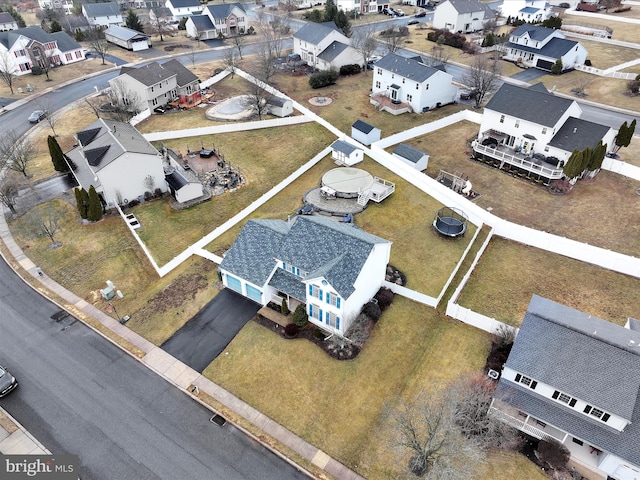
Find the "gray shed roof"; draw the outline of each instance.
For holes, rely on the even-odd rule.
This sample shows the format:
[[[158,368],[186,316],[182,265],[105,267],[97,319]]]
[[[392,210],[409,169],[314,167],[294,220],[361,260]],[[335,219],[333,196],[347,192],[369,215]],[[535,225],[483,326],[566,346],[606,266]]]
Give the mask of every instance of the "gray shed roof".
[[[215,30],[215,27],[212,22],[208,15],[190,15],[189,20],[195,25],[197,32],[202,32],[210,30]]]
[[[357,120],[351,127],[366,134],[368,134],[373,130],[377,127],[375,127],[361,120]]]
[[[413,163],[416,163],[422,159],[427,154],[418,149],[407,144],[400,143],[394,150],[393,154],[401,157]]]
[[[290,99],[273,95],[268,98],[268,99],[267,103],[274,106],[281,107],[285,106],[288,103],[293,103]]]
[[[619,432],[605,424],[580,413],[575,410],[557,402],[546,400],[540,396],[534,395],[517,385],[500,380],[493,397],[501,400],[518,409],[529,414],[542,421],[555,426],[590,444],[620,457],[636,465],[640,465],[640,412],[640,401],[636,406],[631,419],[631,424],[627,425],[623,432]]]
[[[561,57],[578,45],[579,42],[558,38],[553,38],[542,47],[537,48],[531,45],[524,45],[508,42],[506,44],[506,48],[515,48],[524,51],[538,54],[539,55],[557,59]]]
[[[104,2],[102,3],[87,3],[83,4],[83,6],[87,16],[94,17],[108,16],[115,15],[121,15],[121,12],[117,2]]]
[[[67,52],[80,49],[82,48],[80,44],[74,39],[64,31],[61,31],[50,34],[52,38],[54,38],[60,51],[63,52]]]
[[[558,131],[549,143],[549,145],[566,151],[571,152],[575,149],[582,150],[586,148],[595,148],[598,143],[607,133],[610,129],[610,127],[574,117],[570,117]]]
[[[388,71],[419,83],[423,82],[439,71],[439,70],[425,65],[413,59],[403,57],[393,53],[389,53],[375,63],[375,68],[381,68]]]
[[[484,108],[508,115],[548,127],[554,127],[568,108],[575,102],[573,100],[562,98],[549,93],[545,93],[536,88],[526,88],[504,83],[487,104]]]
[[[349,156],[355,151],[360,149],[352,144],[348,142],[341,140],[336,140],[331,144],[331,148],[336,151],[343,153],[348,156]]]
[[[116,38],[123,40],[128,41],[136,37],[144,38],[148,38],[151,36],[135,30],[120,26],[111,26],[104,31],[105,35],[110,35]]]
[[[183,187],[189,184],[189,182],[181,173],[176,170],[174,170],[165,175],[165,179],[170,187],[175,191],[179,190]]]
[[[279,220],[249,220],[234,243],[225,256],[220,266],[231,273],[260,286],[264,285],[275,268],[277,259],[307,272],[306,279],[324,277],[343,298],[348,298],[354,290],[354,284],[374,245],[389,242],[366,232],[351,224],[340,223],[321,217],[298,217],[293,225]],[[304,292],[304,286],[295,288],[288,284],[292,279],[279,277],[273,282],[282,290],[296,291],[295,296]],[[303,279],[298,276],[298,281],[303,286]]]
[[[313,45],[317,45],[319,43],[328,35],[332,32],[335,31],[342,33],[341,31],[334,22],[317,23],[313,22],[308,22],[295,32],[293,36],[303,41],[308,42]]]
[[[176,73],[170,69],[165,68],[156,62],[153,62],[138,68],[122,67],[120,71],[120,75],[127,75],[135,79],[146,86],[151,86],[176,75]]]
[[[333,41],[330,45],[319,54],[317,57],[325,61],[330,62],[336,58],[350,46],[343,43],[337,41]]]
[[[531,301],[506,364],[510,368],[606,411],[631,420],[638,401],[640,383],[640,333],[622,327],[544,298],[534,295]]]
[[[228,18],[234,8],[238,8],[244,13],[246,13],[244,7],[239,3],[230,3],[228,4],[225,3],[221,4],[209,5],[207,8],[213,18]]]

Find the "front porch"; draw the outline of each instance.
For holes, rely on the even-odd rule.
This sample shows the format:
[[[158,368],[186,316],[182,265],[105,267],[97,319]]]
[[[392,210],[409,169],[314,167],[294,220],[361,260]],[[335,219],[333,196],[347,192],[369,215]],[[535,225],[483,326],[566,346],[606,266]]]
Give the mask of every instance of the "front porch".
[[[523,412],[519,412],[501,401],[495,400],[489,410],[489,414],[519,430],[537,439],[563,443],[568,434],[529,415]]]
[[[391,99],[387,92],[378,92],[370,95],[370,103],[374,105],[379,111],[385,111],[394,115],[399,115],[405,113],[412,113],[413,109],[409,103]]]

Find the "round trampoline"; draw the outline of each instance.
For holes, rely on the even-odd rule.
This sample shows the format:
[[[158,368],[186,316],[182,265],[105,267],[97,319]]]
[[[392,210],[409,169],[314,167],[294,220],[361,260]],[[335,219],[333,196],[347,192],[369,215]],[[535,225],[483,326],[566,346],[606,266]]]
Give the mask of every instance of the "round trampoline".
[[[333,169],[325,173],[322,178],[322,186],[335,190],[336,196],[346,198],[357,196],[359,192],[370,188],[373,184],[373,176],[367,172],[361,169],[348,167],[342,167]]]
[[[450,207],[444,207],[438,211],[433,222],[433,227],[442,235],[450,237],[456,237],[464,235],[466,231],[468,219],[465,213],[458,209]]]

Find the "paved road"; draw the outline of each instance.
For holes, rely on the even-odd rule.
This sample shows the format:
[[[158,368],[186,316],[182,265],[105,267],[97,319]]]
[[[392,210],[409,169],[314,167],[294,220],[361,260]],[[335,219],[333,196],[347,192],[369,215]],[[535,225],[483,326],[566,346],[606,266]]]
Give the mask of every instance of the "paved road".
[[[258,311],[261,306],[227,288],[224,289],[192,318],[168,340],[162,345],[162,349],[200,373],[222,352],[240,330]]]
[[[60,310],[22,283],[4,262],[0,263],[0,363],[7,366],[21,383],[18,389],[0,401],[1,405],[54,453],[67,453],[80,455],[80,477],[84,480],[114,480],[239,479],[274,480],[307,478],[289,465],[228,424],[222,428],[209,422],[211,413],[72,317],[67,317],[57,322],[50,317]]]

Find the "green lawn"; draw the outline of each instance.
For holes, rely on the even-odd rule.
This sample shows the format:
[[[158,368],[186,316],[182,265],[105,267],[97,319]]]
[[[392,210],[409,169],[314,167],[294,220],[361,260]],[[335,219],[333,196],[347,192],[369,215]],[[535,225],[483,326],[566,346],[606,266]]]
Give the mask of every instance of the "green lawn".
[[[640,318],[640,280],[601,268],[500,238],[494,237],[473,272],[458,301],[459,305],[515,326],[520,324],[533,294],[542,296],[620,325],[624,325],[628,317]]]

